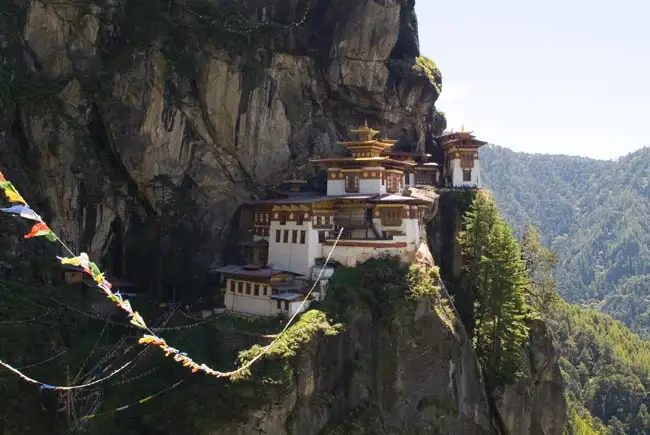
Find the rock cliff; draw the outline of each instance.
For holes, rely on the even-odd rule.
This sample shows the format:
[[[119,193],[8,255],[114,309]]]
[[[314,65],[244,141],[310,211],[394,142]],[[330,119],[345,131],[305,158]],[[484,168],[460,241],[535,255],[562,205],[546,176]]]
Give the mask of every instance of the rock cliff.
[[[69,243],[96,256],[110,249],[124,250],[120,243],[137,215],[156,213],[165,199],[154,183],[162,178],[200,206],[199,213],[209,229],[210,255],[217,258],[232,217],[242,201],[263,192],[293,172],[314,174],[307,161],[309,157],[329,155],[351,126],[367,120],[372,126],[412,147],[432,145],[432,135],[444,128],[444,119],[433,107],[441,89],[441,76],[434,64],[420,58],[413,0],[291,0],[208,1],[118,0],[15,0],[0,5],[1,93],[1,168],[19,184],[40,192],[51,208],[47,216]]]
[[[280,400],[247,410],[234,419],[208,431],[211,435],[264,433],[281,435],[396,434],[497,434],[490,413],[478,361],[449,301],[431,281],[432,275],[421,271],[416,275],[425,289],[414,298],[412,282],[405,275],[405,268],[393,260],[372,260],[356,269],[339,272],[328,295],[326,307],[332,308],[334,298],[339,303],[333,306],[335,312],[345,311],[344,330],[333,336],[318,335],[301,348],[293,363],[287,387]],[[371,284],[368,291],[359,289],[361,281]],[[268,368],[262,368],[257,373],[268,372]]]
[[[129,260],[128,234],[139,233],[139,245],[148,243],[147,217],[170,212],[178,219],[157,223],[168,230],[187,218],[199,221],[207,231],[199,244],[184,248],[206,255],[208,263],[218,260],[236,210],[243,201],[258,196],[291,173],[307,175],[318,185],[319,174],[308,166],[308,158],[329,155],[352,126],[365,121],[400,142],[400,146],[432,150],[434,136],[445,128],[445,120],[434,108],[443,82],[435,65],[420,57],[413,0],[214,0],[7,0],[0,4],[0,167],[71,247],[88,252],[114,271],[123,263],[121,274],[144,275],[143,265]],[[286,395],[267,409],[252,410],[245,419],[211,431],[215,434],[277,434],[356,433],[336,423],[348,420],[359,423],[358,433],[377,433],[375,423],[386,433],[469,433],[558,434],[553,415],[561,422],[560,408],[548,409],[559,397],[553,385],[557,366],[545,347],[535,348],[533,370],[536,387],[520,384],[498,402],[504,427],[495,427],[478,365],[460,321],[439,302],[433,305],[420,302],[388,320],[375,318],[371,311],[354,316],[343,334],[314,341],[296,363],[298,369]],[[453,204],[442,201],[432,232],[432,247],[445,279],[455,279],[446,273],[447,263],[457,265],[452,254],[457,215],[448,210]],[[13,235],[2,239],[7,253],[21,255]],[[165,243],[172,250],[180,250],[180,236]],[[185,206],[181,199],[193,203],[192,213],[178,211]],[[1,264],[8,277],[15,261]],[[514,405],[524,394],[528,408]]]
[[[530,337],[527,345],[522,351],[526,365],[526,376],[493,397],[493,413],[496,417],[500,431],[505,434],[518,435],[562,435],[567,419],[567,406],[564,394],[564,387],[553,337],[543,321],[537,320],[530,325]],[[455,237],[462,227],[462,217],[471,205],[472,195],[470,191],[444,190],[440,192],[438,212],[428,227],[429,244],[436,262],[440,267],[441,277],[458,302],[462,296],[464,283],[461,252]],[[470,313],[461,312],[457,314],[461,320],[469,318]]]

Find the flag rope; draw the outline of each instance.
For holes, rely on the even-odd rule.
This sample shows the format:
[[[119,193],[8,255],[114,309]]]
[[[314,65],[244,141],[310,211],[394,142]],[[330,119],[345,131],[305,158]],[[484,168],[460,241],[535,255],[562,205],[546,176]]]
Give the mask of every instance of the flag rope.
[[[145,397],[135,402],[109,410],[98,413],[90,414],[80,417],[81,421],[87,420],[101,416],[123,411],[132,407],[146,403],[154,398],[159,396],[176,388],[185,382],[185,380],[181,380],[161,390],[154,394]]]
[[[4,175],[0,171],[0,186],[3,190],[9,202],[13,203],[12,207],[0,209],[1,211],[18,215],[37,222],[24,238],[42,237],[51,242],[58,242],[72,257],[67,258],[57,257],[60,263],[75,266],[93,278],[99,288],[104,291],[106,297],[127,313],[132,325],[146,332],[137,342],[142,345],[153,344],[160,348],[164,353],[166,357],[173,356],[173,360],[190,369],[192,373],[201,372],[219,378],[230,378],[245,371],[269,352],[297,317],[320,281],[325,268],[321,268],[319,274],[298,308],[277,336],[254,357],[235,370],[222,372],[211,368],[204,363],[200,364],[194,361],[185,353],[171,346],[161,337],[157,335],[149,328],[140,314],[132,308],[129,300],[123,298],[119,291],[113,291],[111,283],[107,281],[95,263],[91,262],[87,254],[83,252],[77,256],[27,203],[11,182],[5,179]],[[104,381],[130,365],[131,361],[106,377],[89,383],[76,386],[52,386],[35,380],[25,375],[8,364],[0,360],[0,364],[28,382],[40,384],[41,388],[65,390],[88,387]],[[340,228],[337,236],[324,263],[328,263],[341,237],[344,228]]]

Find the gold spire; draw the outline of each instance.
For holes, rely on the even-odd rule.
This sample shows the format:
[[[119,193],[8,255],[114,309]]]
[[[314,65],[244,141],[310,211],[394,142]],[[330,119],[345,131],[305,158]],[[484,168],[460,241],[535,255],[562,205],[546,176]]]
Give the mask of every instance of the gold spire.
[[[350,130],[350,133],[358,134],[359,140],[363,142],[367,141],[371,141],[379,132],[379,131],[371,129],[368,125],[366,118],[363,126],[358,127],[360,128]]]

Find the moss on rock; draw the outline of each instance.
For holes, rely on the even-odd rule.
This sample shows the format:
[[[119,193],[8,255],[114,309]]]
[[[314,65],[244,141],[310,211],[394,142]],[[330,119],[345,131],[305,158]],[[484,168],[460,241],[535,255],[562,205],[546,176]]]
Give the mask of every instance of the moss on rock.
[[[423,56],[416,57],[416,66],[424,72],[429,79],[436,88],[439,94],[442,90],[442,76],[440,71],[434,61],[428,58]]]

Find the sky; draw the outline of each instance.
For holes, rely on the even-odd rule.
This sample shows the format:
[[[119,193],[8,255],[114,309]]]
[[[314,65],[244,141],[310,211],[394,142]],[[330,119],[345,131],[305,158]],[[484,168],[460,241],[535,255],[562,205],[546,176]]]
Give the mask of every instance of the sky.
[[[435,61],[443,75],[442,94],[435,106],[446,113],[449,127],[473,131],[477,138],[518,151],[576,155],[605,159],[615,158],[650,144],[650,14],[650,0],[564,0],[526,1],[514,0],[416,0],[421,54]]]

